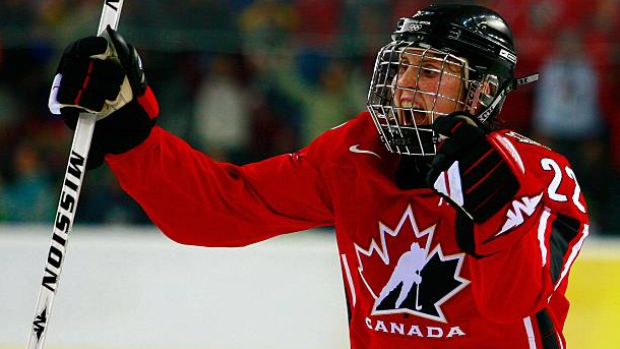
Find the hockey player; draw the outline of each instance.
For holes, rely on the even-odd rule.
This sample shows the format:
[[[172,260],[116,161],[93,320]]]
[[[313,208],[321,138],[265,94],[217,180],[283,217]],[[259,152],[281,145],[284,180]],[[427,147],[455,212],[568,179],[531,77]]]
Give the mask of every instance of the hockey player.
[[[499,14],[479,6],[444,5],[428,7],[400,20],[390,42],[379,51],[368,97],[368,111],[325,133],[302,150],[243,166],[215,162],[155,124],[158,108],[136,52],[118,33],[108,29],[107,39],[90,37],[71,44],[62,56],[50,101],[51,111],[60,114],[69,125],[75,125],[77,111],[86,110],[99,116],[88,164],[91,169],[106,161],[124,190],[141,205],[155,224],[170,238],[182,244],[206,246],[242,246],[287,233],[323,226],[335,226],[349,309],[351,348],[511,348],[566,348],[562,330],[569,304],[565,296],[569,271],[589,230],[586,206],[573,170],[567,160],[548,148],[510,130],[497,128],[498,114],[508,92],[536,77],[517,79],[513,76],[517,59],[510,30]]]

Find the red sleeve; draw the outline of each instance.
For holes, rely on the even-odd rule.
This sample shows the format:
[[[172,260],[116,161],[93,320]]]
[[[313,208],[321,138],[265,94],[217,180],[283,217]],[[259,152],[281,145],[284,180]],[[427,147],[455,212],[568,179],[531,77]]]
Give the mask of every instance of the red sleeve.
[[[497,140],[505,144],[512,154],[503,154],[510,162],[518,176],[521,187],[514,200],[489,220],[474,226],[474,238],[476,247],[485,257],[473,259],[471,264],[474,298],[481,312],[495,321],[504,322],[519,320],[545,309],[549,312],[561,331],[569,304],[564,297],[570,269],[588,233],[588,217],[584,199],[574,174],[566,159],[530,140],[503,135],[496,135]]]
[[[107,155],[106,160],[124,190],[139,203],[154,223],[171,239],[184,244],[211,246],[242,246],[278,235],[333,224],[333,214],[327,191],[319,170],[311,158],[311,147],[297,153],[278,156],[261,162],[243,166],[215,162],[180,139],[156,126],[145,142],[123,155]]]

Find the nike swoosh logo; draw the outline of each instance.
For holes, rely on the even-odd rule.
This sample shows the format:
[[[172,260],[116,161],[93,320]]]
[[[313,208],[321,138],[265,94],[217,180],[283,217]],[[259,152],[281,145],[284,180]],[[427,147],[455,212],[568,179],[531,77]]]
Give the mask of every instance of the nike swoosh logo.
[[[353,153],[364,154],[372,155],[377,157],[377,158],[381,159],[381,158],[378,154],[374,152],[369,150],[359,149],[359,144],[355,144],[349,148],[349,151]]]

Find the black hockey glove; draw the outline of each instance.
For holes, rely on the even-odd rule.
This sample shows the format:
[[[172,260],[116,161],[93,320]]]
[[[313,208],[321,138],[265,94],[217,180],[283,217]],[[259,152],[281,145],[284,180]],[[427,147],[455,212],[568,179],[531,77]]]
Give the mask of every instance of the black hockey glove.
[[[143,142],[149,135],[159,111],[158,103],[146,80],[139,55],[136,50],[115,31],[108,27],[102,37],[88,37],[70,44],[65,50],[59,64],[50,96],[49,107],[52,113],[60,116],[70,128],[75,129],[79,112],[88,112],[94,114],[98,120],[93,137],[87,165],[88,169],[98,168],[102,163],[106,154],[121,154]]]
[[[431,165],[431,169],[427,176],[427,183],[457,206],[475,222],[480,224],[492,216],[512,200],[519,188],[519,182],[509,166],[487,139],[486,134],[482,128],[478,126],[467,113],[458,112],[447,116],[438,118],[431,127],[439,137],[438,151]]]

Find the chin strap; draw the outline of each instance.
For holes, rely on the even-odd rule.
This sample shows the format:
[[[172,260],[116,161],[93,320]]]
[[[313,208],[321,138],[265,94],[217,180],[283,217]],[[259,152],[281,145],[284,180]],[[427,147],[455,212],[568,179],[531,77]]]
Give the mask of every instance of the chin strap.
[[[498,113],[507,95],[511,92],[515,90],[519,87],[535,82],[539,79],[539,74],[535,73],[524,77],[509,80],[504,83],[501,88],[500,91],[487,108],[476,117],[479,122],[483,124],[490,118]]]
[[[535,74],[528,75],[514,80],[515,81],[515,85],[514,89],[521,86],[532,83],[539,80],[539,73],[535,73]]]

